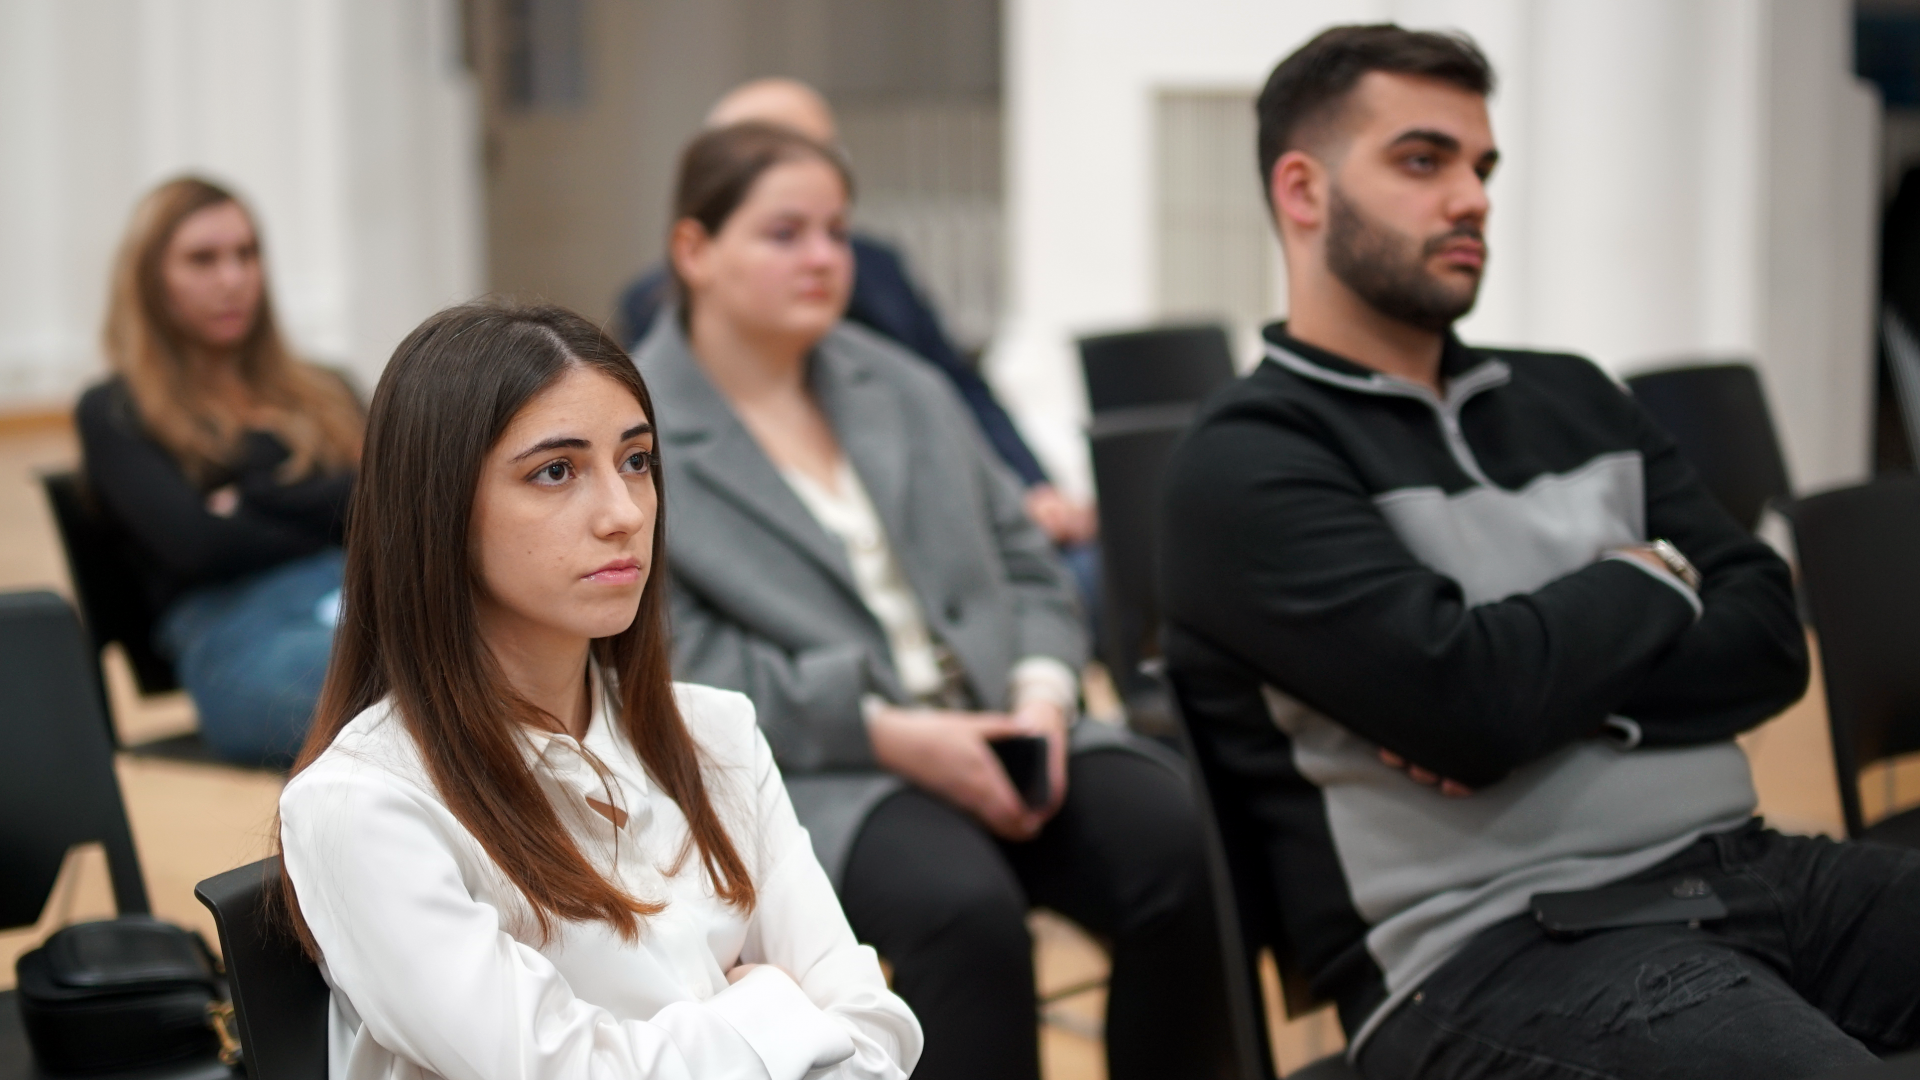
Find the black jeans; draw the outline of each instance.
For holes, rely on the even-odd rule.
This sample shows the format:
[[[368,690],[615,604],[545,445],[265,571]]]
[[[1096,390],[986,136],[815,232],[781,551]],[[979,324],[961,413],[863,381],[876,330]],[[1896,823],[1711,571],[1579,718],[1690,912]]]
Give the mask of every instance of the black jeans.
[[[1358,1066],[1368,1080],[1408,1078],[1722,1078],[1795,1080],[1920,1043],[1920,850],[1781,835],[1755,821],[1744,828],[1707,837],[1632,881],[1653,883],[1685,875],[1705,878],[1726,903],[1730,917],[1697,929],[1676,925],[1602,931],[1568,941],[1552,941],[1527,914],[1498,924],[1479,935],[1382,1024],[1362,1050]]]
[[[915,1080],[1038,1080],[1039,1070],[1032,946],[1025,919],[1029,906],[1044,905],[1072,919],[1111,946],[1112,966],[1106,1020],[1108,1071],[1113,1080],[1222,1077],[1229,1074],[1231,1047],[1201,832],[1187,785],[1169,769],[1132,753],[1104,748],[1071,756],[1066,803],[1032,842],[1001,842],[965,813],[915,788],[895,793],[874,810],[855,840],[841,893],[855,935],[876,948],[894,967],[894,987],[919,1017],[927,1039]]]

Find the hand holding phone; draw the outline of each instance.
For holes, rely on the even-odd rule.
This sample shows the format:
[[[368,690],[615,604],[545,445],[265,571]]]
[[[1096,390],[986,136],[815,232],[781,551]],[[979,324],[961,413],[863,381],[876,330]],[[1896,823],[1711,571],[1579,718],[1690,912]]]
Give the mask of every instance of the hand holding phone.
[[[1051,788],[1048,771],[1048,740],[1043,736],[1015,736],[994,740],[989,743],[1002,765],[1015,790],[1028,808],[1037,809],[1045,807],[1051,799]]]

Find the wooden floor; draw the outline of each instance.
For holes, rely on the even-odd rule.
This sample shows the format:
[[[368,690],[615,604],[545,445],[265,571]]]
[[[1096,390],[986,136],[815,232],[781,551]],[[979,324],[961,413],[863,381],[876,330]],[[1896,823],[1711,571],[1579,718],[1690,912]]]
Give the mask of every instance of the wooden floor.
[[[195,881],[267,854],[280,780],[275,774],[122,755],[117,767],[155,913],[214,936],[210,919],[191,895]],[[70,432],[58,424],[0,421],[0,590],[44,587],[70,595],[65,568],[35,476],[39,470],[71,466],[77,456]],[[1754,764],[1762,811],[1776,826],[1792,831],[1839,834],[1841,821],[1818,677],[1806,699],[1742,740]],[[1098,1080],[1107,1072],[1099,1038],[1105,993],[1097,988],[1049,1005],[1041,1043],[1047,1080]],[[113,911],[103,855],[94,847],[74,852],[38,927],[0,933],[0,988],[12,985],[13,958],[60,924]],[[1042,912],[1032,917],[1041,995],[1097,981],[1107,962],[1099,948],[1065,921]],[[109,664],[110,689],[125,741],[135,743],[192,728],[192,706],[179,695],[141,701],[121,664]],[[1330,1012],[1325,1010],[1291,1023],[1273,1017],[1277,1058],[1283,1071],[1341,1048],[1342,1038]],[[1903,805],[1920,798],[1920,760],[1865,775],[1862,786],[1870,817],[1886,805]],[[1268,969],[1269,1001],[1278,1001]]]

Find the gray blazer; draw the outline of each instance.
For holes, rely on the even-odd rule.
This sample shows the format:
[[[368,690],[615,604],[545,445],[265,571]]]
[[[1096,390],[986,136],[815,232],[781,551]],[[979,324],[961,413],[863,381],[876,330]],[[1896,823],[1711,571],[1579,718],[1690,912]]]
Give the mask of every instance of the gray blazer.
[[[675,678],[743,691],[753,700],[800,817],[836,884],[854,836],[869,810],[902,782],[877,768],[866,733],[860,703],[866,693],[905,703],[883,629],[859,596],[841,543],[817,523],[700,369],[676,320],[666,315],[636,349],[635,360],[653,396],[665,484],[667,537],[672,583]],[[1077,671],[1087,657],[1086,635],[1065,573],[1044,534],[1023,512],[1021,486],[985,443],[953,389],[928,366],[872,332],[844,322],[819,343],[810,361],[809,383],[873,504],[932,631],[954,654],[978,703],[992,710],[1008,706],[1010,669],[1024,656],[1053,656]]]

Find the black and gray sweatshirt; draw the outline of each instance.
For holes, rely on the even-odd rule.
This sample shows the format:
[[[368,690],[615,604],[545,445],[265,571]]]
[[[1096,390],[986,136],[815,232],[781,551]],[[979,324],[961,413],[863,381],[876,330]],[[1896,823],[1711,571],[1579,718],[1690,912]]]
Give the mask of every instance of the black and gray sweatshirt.
[[[1204,747],[1229,774],[1223,791],[1258,823],[1287,947],[1319,996],[1335,999],[1354,1045],[1478,930],[1525,910],[1532,893],[1598,886],[1654,865],[1704,833],[1744,822],[1756,804],[1746,759],[1731,738],[1776,713],[1804,692],[1808,661],[1785,564],[1716,505],[1668,439],[1627,394],[1592,364],[1575,356],[1469,348],[1448,336],[1442,359],[1443,396],[1297,341],[1272,326],[1261,366],[1208,403],[1169,466],[1161,553],[1168,663]],[[1658,538],[1671,540],[1704,575],[1697,594],[1674,576],[1608,551]],[[1477,790],[1451,799],[1380,762],[1381,747]]]

